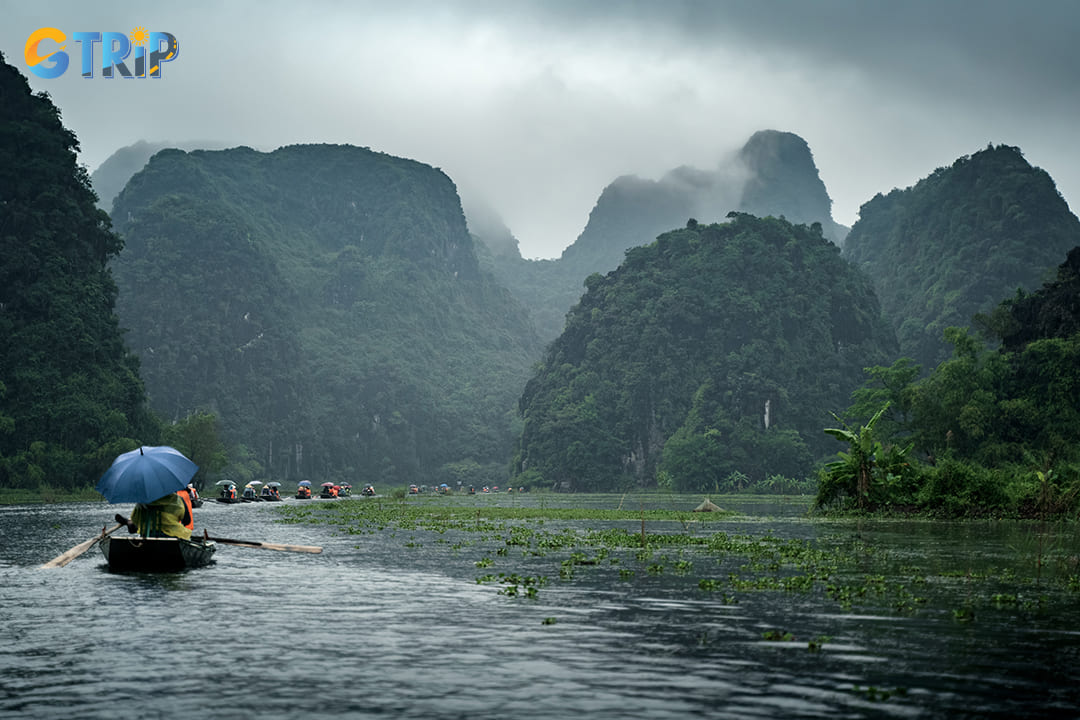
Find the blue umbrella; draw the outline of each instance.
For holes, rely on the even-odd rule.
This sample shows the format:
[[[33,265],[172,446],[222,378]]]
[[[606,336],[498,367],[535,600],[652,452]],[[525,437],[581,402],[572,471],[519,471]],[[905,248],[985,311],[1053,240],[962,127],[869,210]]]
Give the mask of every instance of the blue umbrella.
[[[111,503],[148,503],[185,488],[199,467],[174,448],[166,446],[147,446],[119,455],[112,465],[101,477],[94,488]]]
[[[307,480],[303,480],[298,483],[299,486],[310,486],[311,482]]]

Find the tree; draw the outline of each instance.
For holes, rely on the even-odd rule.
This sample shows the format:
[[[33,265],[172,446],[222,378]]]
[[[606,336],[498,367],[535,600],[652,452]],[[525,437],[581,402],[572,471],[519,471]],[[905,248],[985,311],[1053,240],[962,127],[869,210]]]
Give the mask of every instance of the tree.
[[[878,456],[882,450],[882,443],[875,438],[874,427],[889,407],[889,403],[885,403],[867,423],[854,430],[834,414],[834,418],[843,424],[844,428],[825,428],[825,433],[849,444],[849,451],[838,453],[839,459],[827,465],[824,469],[819,490],[817,504],[822,505],[830,501],[842,492],[855,496],[858,509],[867,509],[870,505],[870,490]]]
[[[32,94],[26,79],[0,55],[0,338],[0,384],[6,389],[0,421],[0,486],[35,486],[41,479],[67,489],[92,483],[112,458],[104,452],[154,432],[153,422],[147,413],[137,358],[125,349],[114,308],[118,291],[106,264],[121,251],[122,241],[112,230],[108,216],[98,209],[85,169],[77,165],[78,140],[62,125],[59,111],[46,94]]]
[[[204,412],[196,412],[165,429],[165,442],[181,451],[200,468],[191,482],[201,491],[207,483],[208,477],[216,473],[226,466],[228,459],[226,449],[219,435],[219,421],[215,415]]]

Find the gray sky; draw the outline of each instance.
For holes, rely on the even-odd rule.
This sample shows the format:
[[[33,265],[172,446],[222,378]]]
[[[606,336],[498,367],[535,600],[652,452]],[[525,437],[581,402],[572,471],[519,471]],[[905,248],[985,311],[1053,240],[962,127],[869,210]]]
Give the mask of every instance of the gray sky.
[[[807,141],[832,199],[835,220],[854,224],[860,205],[877,193],[905,186],[993,142],[1019,146],[1031,163],[1047,170],[1075,212],[1080,201],[1080,2],[1067,0],[763,0],[515,2],[511,0],[368,2],[115,2],[0,0],[0,51],[27,76],[33,89],[48,91],[82,144],[81,161],[92,171],[118,148],[139,141],[217,140],[269,150],[286,143],[324,142],[356,144],[440,167],[454,179],[465,198],[483,199],[504,217],[528,257],[555,257],[579,235],[602,188],[621,173],[656,178],[679,164],[711,169],[757,130],[769,128],[797,133]],[[163,67],[161,80],[83,79],[72,34],[79,31],[128,32],[137,26],[176,35],[181,54]],[[66,32],[73,61],[64,76],[49,80],[32,75],[23,57],[27,36],[44,25]]]

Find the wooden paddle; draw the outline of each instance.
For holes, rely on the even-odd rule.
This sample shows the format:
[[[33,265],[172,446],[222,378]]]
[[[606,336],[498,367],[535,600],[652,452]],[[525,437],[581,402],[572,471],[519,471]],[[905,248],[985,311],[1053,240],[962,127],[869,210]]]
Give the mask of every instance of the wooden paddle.
[[[221,538],[209,536],[204,533],[204,539],[220,543],[255,548],[291,552],[299,552],[317,554],[322,552],[322,547],[314,546],[282,544]]]
[[[40,566],[42,569],[58,567],[62,567],[69,563],[74,559],[87,551],[105,537],[124,526],[123,524],[118,524],[107,531],[103,528],[101,534],[79,544],[46,563]]]

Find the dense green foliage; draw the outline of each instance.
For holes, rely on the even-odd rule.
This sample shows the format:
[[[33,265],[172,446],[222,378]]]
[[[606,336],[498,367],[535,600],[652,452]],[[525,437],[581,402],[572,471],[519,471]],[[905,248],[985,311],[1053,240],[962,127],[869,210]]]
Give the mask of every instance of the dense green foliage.
[[[93,171],[90,178],[94,190],[98,196],[100,206],[107,211],[111,209],[114,199],[134,174],[141,170],[152,156],[163,149],[172,148],[184,150],[209,149],[221,149],[225,145],[215,142],[149,142],[141,140],[115,152]]]
[[[913,187],[876,196],[861,207],[860,218],[845,241],[844,256],[871,276],[884,313],[896,330],[902,353],[929,370],[950,356],[950,346],[942,337],[947,326],[968,327],[975,313],[986,313],[1019,288],[1038,288],[1066,252],[1080,242],[1080,224],[1057,191],[1050,176],[1027,163],[1018,148],[1001,145],[959,159],[949,168],[940,168]]]
[[[127,246],[113,266],[121,292],[117,313],[130,329],[130,345],[140,356],[152,406],[170,420],[200,411],[216,414],[236,464],[225,470],[231,477],[318,478],[396,483],[423,482],[455,474],[463,463],[503,477],[516,430],[513,405],[539,349],[525,311],[478,264],[454,186],[444,173],[419,163],[349,146],[292,146],[267,154],[244,148],[218,152],[163,150],[117,196],[113,216]]]
[[[122,249],[121,239],[111,231],[109,218],[97,208],[86,172],[76,162],[77,139],[61,123],[59,111],[45,94],[33,95],[24,77],[0,56],[0,338],[0,487],[35,488],[44,483],[63,489],[83,486],[95,479],[117,454],[154,435],[156,425],[146,412],[137,359],[125,349],[114,311],[117,289],[106,263]]]
[[[896,342],[881,317],[868,281],[841,259],[838,248],[822,236],[820,226],[794,226],[783,220],[733,214],[733,222],[706,226],[692,222],[684,229],[664,234],[655,243],[629,251],[622,266],[605,277],[591,275],[583,299],[569,314],[565,332],[550,346],[536,376],[528,384],[519,404],[525,421],[514,466],[521,482],[585,490],[610,490],[653,483],[659,468],[676,490],[715,490],[735,472],[757,481],[772,475],[802,477],[814,461],[832,451],[820,432],[828,418],[827,408],[845,400],[862,379],[862,369],[870,358],[893,358]]]
[[[824,505],[867,496],[871,507],[902,505],[951,514],[992,513],[1016,515],[1057,514],[1075,509],[1080,491],[1080,252],[1077,246],[1059,268],[1057,278],[1033,294],[1004,301],[995,312],[993,325],[1004,330],[999,348],[993,349],[960,328],[945,331],[955,353],[922,380],[916,380],[917,368],[907,359],[871,370],[872,380],[857,394],[850,414],[861,418],[878,402],[898,409],[880,429],[881,448],[875,456],[869,493],[860,493],[836,464],[823,470],[818,503]]]
[[[848,230],[832,221],[831,203],[805,140],[793,134],[769,130],[755,133],[734,159],[710,171],[680,166],[655,181],[627,175],[616,179],[602,191],[582,233],[557,260],[524,260],[516,253],[496,250],[508,246],[503,231],[484,231],[491,223],[477,224],[478,235],[493,248],[493,272],[529,308],[542,341],[553,340],[564,328],[566,314],[582,295],[584,279],[595,272],[606,273],[618,267],[628,249],[650,243],[661,233],[684,225],[691,216],[708,222],[721,220],[731,211],[785,218],[795,223],[820,223],[827,238],[839,244]]]

